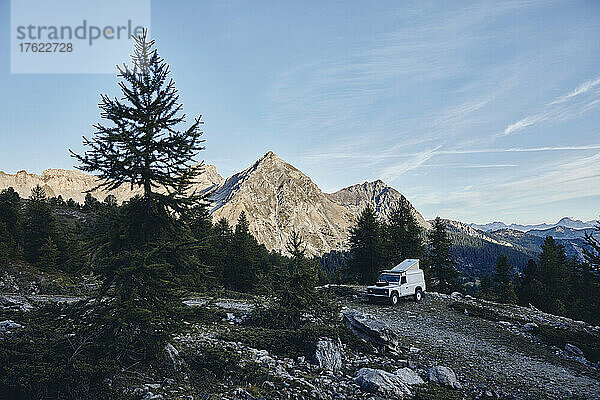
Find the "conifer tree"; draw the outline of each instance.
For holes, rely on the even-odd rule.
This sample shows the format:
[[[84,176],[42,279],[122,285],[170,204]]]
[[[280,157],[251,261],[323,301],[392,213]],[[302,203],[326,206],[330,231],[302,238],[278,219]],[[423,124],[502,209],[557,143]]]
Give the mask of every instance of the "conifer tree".
[[[376,216],[372,207],[368,206],[360,213],[356,226],[351,229],[349,238],[351,258],[348,263],[349,274],[349,278],[363,284],[375,282],[377,278],[384,261],[382,234],[382,227]]]
[[[96,251],[92,260],[96,271],[104,280],[98,297],[110,297],[109,307],[103,315],[106,330],[114,339],[112,348],[120,359],[134,362],[153,357],[178,325],[174,312],[181,304],[179,288],[182,280],[199,266],[194,257],[194,241],[179,216],[200,199],[199,195],[190,192],[190,187],[202,166],[195,159],[202,147],[201,117],[195,118],[187,128],[183,128],[186,119],[168,64],[162,59],[145,32],[135,39],[131,65],[118,66],[119,87],[122,93],[121,99],[102,95],[100,104],[101,116],[106,122],[93,125],[96,131],[90,139],[84,137],[85,154],[71,154],[80,162],[78,169],[98,175],[100,184],[94,189],[111,190],[124,185],[143,188],[142,194],[133,198],[118,208],[113,216],[110,229],[95,242]]]
[[[433,289],[443,293],[450,293],[460,289],[460,284],[459,279],[460,273],[455,267],[455,261],[451,249],[452,243],[447,231],[446,224],[440,217],[436,217],[432,228],[428,236],[428,243],[426,264],[428,265],[430,273],[430,285]]]
[[[32,263],[37,263],[39,259],[41,247],[51,235],[54,222],[54,218],[51,211],[44,189],[38,185],[32,189],[31,194],[26,205],[23,220],[23,243],[25,258]]]
[[[554,314],[565,315],[566,311],[566,304],[570,293],[567,286],[568,276],[567,268],[568,260],[563,246],[555,241],[552,236],[547,236],[541,250],[536,272],[537,278],[542,284],[542,291],[534,299],[534,305],[543,310]]]
[[[40,249],[40,255],[39,259],[38,264],[44,268],[49,269],[53,269],[58,267],[59,260],[60,256],[59,249],[53,241],[51,237],[48,237]]]
[[[503,254],[498,257],[494,271],[495,291],[497,299],[501,302],[512,304],[516,303],[516,296],[514,288],[512,267],[509,264],[508,258]]]
[[[403,196],[401,196],[399,204],[397,208],[393,210],[385,227],[385,242],[387,263],[390,265],[395,265],[406,259],[412,258],[421,259],[424,253],[423,236],[423,229],[419,225],[411,209],[410,202]]]
[[[600,271],[600,239],[592,234],[586,232],[584,240],[585,246],[583,250],[584,258],[596,271]],[[597,221],[595,228],[597,234],[600,235],[600,221]]]

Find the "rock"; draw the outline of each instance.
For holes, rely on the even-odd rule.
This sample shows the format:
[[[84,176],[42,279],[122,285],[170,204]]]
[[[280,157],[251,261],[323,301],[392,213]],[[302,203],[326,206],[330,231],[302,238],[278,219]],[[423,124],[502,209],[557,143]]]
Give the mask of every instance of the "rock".
[[[461,387],[453,370],[447,367],[443,366],[435,366],[427,370],[427,378],[431,381],[437,383],[441,385],[446,386],[457,389],[460,389]]]
[[[185,362],[181,356],[176,348],[169,342],[165,347],[165,361],[169,364],[174,372],[180,372]]]
[[[572,344],[566,342],[564,350],[570,355],[577,357],[584,357],[584,354],[582,350],[576,346]]]
[[[321,368],[328,371],[337,372],[342,369],[342,353],[340,344],[329,338],[322,338],[317,341],[314,357],[315,363]]]
[[[360,387],[364,391],[386,397],[397,399],[403,399],[411,397],[411,391],[399,376],[382,370],[369,368],[361,368],[357,373],[354,380]]]
[[[11,320],[5,320],[0,322],[0,333],[6,332],[10,332],[23,327],[22,325]]]
[[[415,385],[424,383],[423,379],[414,371],[411,369],[406,367],[398,370],[393,373],[400,378],[404,384],[409,385]]]
[[[9,310],[14,311],[30,311],[33,307],[26,298],[20,295],[0,295],[0,308]]]
[[[142,400],[162,400],[163,398],[163,396],[159,394],[155,395],[151,392],[147,392],[142,398]]]
[[[523,326],[523,330],[526,332],[530,332],[539,327],[538,326],[536,323],[532,322],[528,322]]]
[[[398,336],[388,325],[384,323],[371,318],[355,310],[351,310],[344,313],[344,322],[355,334],[368,340],[374,344],[380,351],[390,350],[391,351],[396,351],[398,344]]]

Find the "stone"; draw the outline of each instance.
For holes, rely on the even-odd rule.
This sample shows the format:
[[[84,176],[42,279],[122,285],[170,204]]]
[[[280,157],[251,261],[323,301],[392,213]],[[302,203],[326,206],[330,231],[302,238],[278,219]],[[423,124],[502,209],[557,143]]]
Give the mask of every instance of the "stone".
[[[395,352],[398,346],[398,336],[388,325],[380,321],[374,319],[366,315],[354,310],[349,310],[343,314],[345,324],[357,335],[370,341],[379,350],[383,352],[387,350]]]
[[[174,372],[180,372],[185,364],[185,362],[181,356],[176,348],[169,342],[165,347],[165,361],[167,362]]]
[[[369,368],[361,368],[357,373],[354,380],[360,387],[364,391],[380,396],[402,400],[403,399],[411,397],[411,392],[407,385],[403,382],[402,378],[394,374],[382,370]]]
[[[532,322],[528,322],[523,326],[523,330],[526,332],[530,332],[539,327],[538,326],[536,323]]]
[[[431,381],[439,384],[445,386],[456,389],[460,389],[461,386],[457,379],[456,375],[453,370],[447,367],[443,366],[435,366],[428,369],[427,372],[427,378]]]
[[[16,329],[24,328],[22,327],[24,326],[11,320],[5,320],[0,322],[0,333],[5,332],[9,332],[13,331]]]
[[[577,357],[584,357],[584,354],[582,350],[576,346],[572,344],[566,342],[564,350],[570,355]]]
[[[406,367],[398,370],[393,373],[400,378],[404,384],[411,386],[412,385],[416,385],[424,383],[423,379],[414,371],[411,369]]]
[[[328,371],[337,372],[342,369],[342,352],[340,343],[328,338],[322,338],[317,341],[314,357],[315,363],[321,368]]]

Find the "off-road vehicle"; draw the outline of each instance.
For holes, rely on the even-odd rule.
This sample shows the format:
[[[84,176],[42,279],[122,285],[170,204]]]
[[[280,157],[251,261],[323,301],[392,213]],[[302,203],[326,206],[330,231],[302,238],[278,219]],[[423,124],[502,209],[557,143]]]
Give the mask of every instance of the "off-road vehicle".
[[[392,269],[382,271],[378,281],[375,285],[367,287],[367,297],[371,302],[380,301],[386,301],[393,305],[397,305],[401,297],[413,296],[415,302],[420,302],[423,298],[426,289],[423,271],[419,267],[419,259],[406,259]]]

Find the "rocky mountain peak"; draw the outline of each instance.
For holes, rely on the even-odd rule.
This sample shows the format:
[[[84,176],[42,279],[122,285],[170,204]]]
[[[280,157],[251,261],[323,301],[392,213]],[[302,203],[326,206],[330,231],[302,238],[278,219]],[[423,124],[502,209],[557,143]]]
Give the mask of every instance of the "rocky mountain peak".
[[[386,185],[383,181],[378,179],[372,182],[366,182],[347,187],[329,195],[333,201],[351,210],[353,214],[358,215],[368,204],[374,209],[378,217],[383,220],[388,219],[392,211],[399,206],[399,202],[403,195],[395,189]],[[415,217],[420,225],[425,229],[429,229],[430,225],[415,208],[411,205]]]

